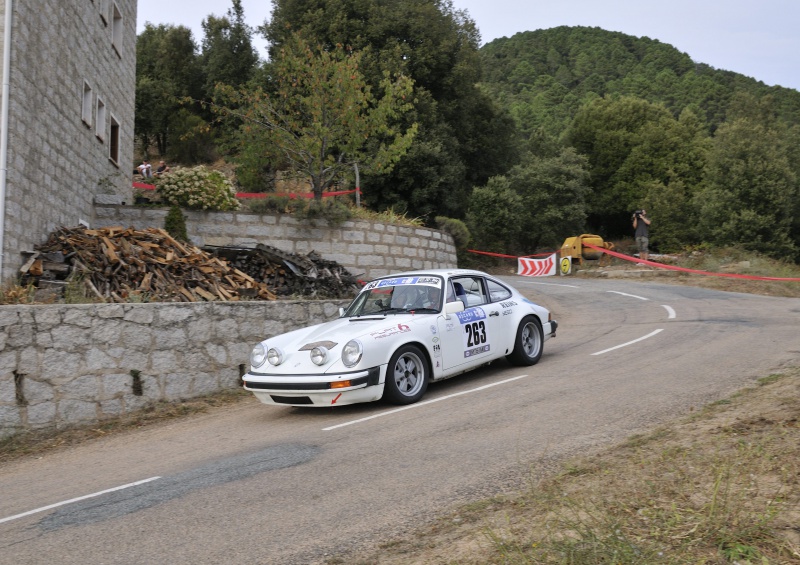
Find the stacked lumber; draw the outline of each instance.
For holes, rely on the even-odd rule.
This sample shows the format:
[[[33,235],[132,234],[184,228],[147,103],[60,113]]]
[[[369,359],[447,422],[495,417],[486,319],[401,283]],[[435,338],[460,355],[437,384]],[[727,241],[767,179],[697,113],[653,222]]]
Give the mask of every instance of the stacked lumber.
[[[127,302],[138,299],[152,301],[236,301],[244,297],[266,300],[276,299],[276,295],[266,285],[220,258],[191,245],[179,242],[162,229],[151,228],[139,230],[133,228],[113,227],[90,229],[82,227],[62,228],[52,232],[45,244],[37,246],[21,270],[23,279],[36,284],[41,280],[67,279],[81,279],[91,295],[104,301]]]
[[[263,283],[279,296],[298,296],[314,298],[351,298],[358,294],[361,287],[357,278],[336,262],[326,260],[313,251],[305,255],[286,252],[266,244],[257,244],[255,248],[249,248],[232,246],[218,247],[207,246],[203,248],[218,257],[224,258],[229,264],[247,274],[257,281]]]

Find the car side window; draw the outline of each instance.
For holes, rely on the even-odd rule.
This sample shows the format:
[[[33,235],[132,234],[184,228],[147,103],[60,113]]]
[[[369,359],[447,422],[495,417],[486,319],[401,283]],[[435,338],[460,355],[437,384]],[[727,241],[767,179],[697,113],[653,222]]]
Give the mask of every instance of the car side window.
[[[462,301],[466,308],[488,303],[488,296],[486,292],[483,279],[480,277],[470,277],[461,277],[453,278],[452,282],[455,292],[456,298]]]
[[[487,279],[486,281],[489,292],[490,300],[492,302],[496,302],[509,299],[512,295],[511,291],[507,288],[498,282],[491,279]]]

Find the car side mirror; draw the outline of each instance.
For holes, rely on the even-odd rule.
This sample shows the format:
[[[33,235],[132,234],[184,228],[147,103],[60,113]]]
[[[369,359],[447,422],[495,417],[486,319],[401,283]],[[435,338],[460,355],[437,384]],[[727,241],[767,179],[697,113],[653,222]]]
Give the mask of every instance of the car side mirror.
[[[345,313],[345,308],[341,307],[338,309],[339,315],[339,317],[343,317]]]
[[[465,309],[463,302],[458,300],[451,302],[447,302],[445,306],[445,317],[449,319],[450,314],[462,311]]]

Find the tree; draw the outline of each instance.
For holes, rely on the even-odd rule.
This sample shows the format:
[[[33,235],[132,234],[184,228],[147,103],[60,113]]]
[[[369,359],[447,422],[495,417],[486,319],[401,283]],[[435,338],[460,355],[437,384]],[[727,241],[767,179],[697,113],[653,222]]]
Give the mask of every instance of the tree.
[[[571,148],[565,148],[556,157],[541,157],[531,156],[526,164],[513,167],[508,175],[510,186],[522,197],[522,205],[525,213],[516,251],[528,254],[544,247],[558,249],[566,237],[583,233],[587,215],[587,206],[586,199],[590,191],[587,159]]]
[[[696,203],[700,211],[700,226],[705,241],[718,245],[737,245],[775,257],[790,260],[797,258],[798,248],[791,236],[794,209],[798,197],[796,177],[788,161],[785,140],[779,132],[747,118],[741,118],[722,125],[717,131],[709,158],[706,179],[707,188],[699,195]]]
[[[328,50],[340,44],[363,53],[361,70],[368,84],[377,90],[386,70],[393,76],[400,72],[414,81],[414,109],[406,114],[406,126],[419,123],[419,132],[410,150],[390,173],[379,177],[364,174],[364,184],[370,188],[366,195],[370,205],[383,206],[391,205],[427,219],[430,224],[438,213],[463,218],[468,197],[473,185],[484,184],[490,177],[505,172],[519,157],[513,121],[477,86],[481,73],[478,49],[480,39],[476,26],[464,11],[456,10],[450,0],[275,0],[271,21],[260,29],[271,43],[270,54],[273,60],[291,33],[299,31]],[[448,210],[437,210],[437,204],[447,202]]]
[[[258,55],[252,44],[252,30],[245,22],[241,0],[232,0],[232,6],[224,17],[208,16],[202,23],[204,34],[202,45],[201,62],[205,79],[204,91],[209,98],[213,95],[216,84],[220,83],[235,87],[243,86],[252,77],[258,62]]]
[[[411,108],[410,97],[413,83],[406,77],[385,75],[381,82],[382,96],[376,99],[360,71],[361,53],[352,52],[341,46],[330,49],[313,48],[297,34],[281,49],[271,67],[272,88],[268,93],[260,88],[234,90],[230,88],[218,89],[219,100],[226,103],[215,107],[222,116],[242,121],[239,131],[241,144],[249,144],[258,138],[273,154],[266,156],[283,163],[300,179],[309,181],[316,199],[321,199],[323,192],[352,174],[355,164],[366,173],[385,174],[408,149],[417,131],[416,123],[404,129],[397,128],[398,119]]]
[[[161,25],[157,26],[147,23],[143,32],[138,35],[136,47],[137,51],[135,126],[135,134],[141,145],[143,153],[147,154],[151,144],[155,143],[160,156],[166,156],[174,131],[170,128],[170,120],[181,107],[180,97],[199,98],[202,81],[198,64],[197,47],[192,36],[191,30],[183,26]]]
[[[506,253],[517,246],[522,228],[524,212],[523,199],[512,187],[508,179],[503,176],[497,176],[490,179],[485,187],[476,187],[471,196],[466,216],[466,223],[475,246],[480,250],[498,253]]]
[[[629,220],[631,210],[642,207],[648,188],[653,183],[665,186],[671,183],[679,183],[692,194],[699,189],[702,181],[708,145],[708,137],[703,127],[689,110],[677,120],[661,105],[630,97],[596,99],[596,100],[580,109],[567,134],[567,139],[580,153],[588,156],[592,191],[588,199],[590,207],[590,221],[602,235],[617,236],[630,233]]]

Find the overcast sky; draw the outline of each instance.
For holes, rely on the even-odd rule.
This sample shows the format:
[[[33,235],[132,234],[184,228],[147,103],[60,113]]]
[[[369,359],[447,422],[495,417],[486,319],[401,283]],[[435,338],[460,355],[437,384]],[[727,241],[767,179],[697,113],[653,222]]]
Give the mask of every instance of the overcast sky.
[[[640,37],[645,36],[669,44],[686,53],[695,61],[755,78],[769,85],[777,85],[800,90],[800,0],[453,0],[456,9],[466,9],[479,28],[484,43],[500,37],[513,35],[519,32],[568,25],[592,26]],[[191,29],[199,46],[203,36],[201,22],[209,13],[222,17],[232,5],[231,0],[138,0],[138,33],[142,30],[145,22],[184,25]],[[257,27],[269,18],[272,4],[269,0],[242,0],[246,22]],[[265,42],[259,35],[253,39],[262,57],[266,57]]]

